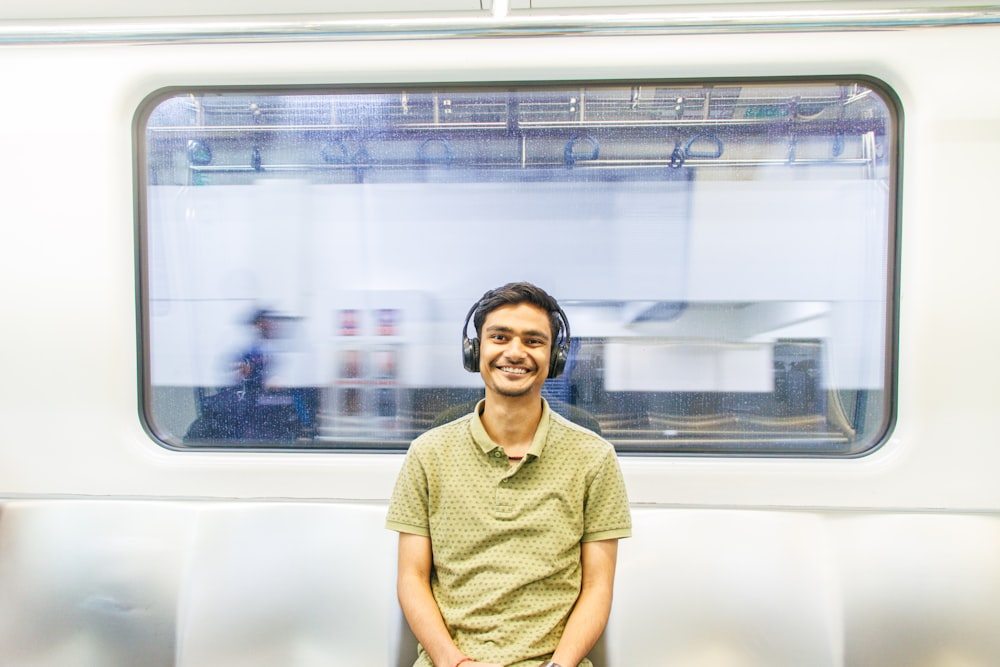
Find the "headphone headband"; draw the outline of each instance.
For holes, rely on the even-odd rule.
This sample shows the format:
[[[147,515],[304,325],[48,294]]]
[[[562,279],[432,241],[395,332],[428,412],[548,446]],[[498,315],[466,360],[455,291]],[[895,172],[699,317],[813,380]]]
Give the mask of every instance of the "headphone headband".
[[[557,340],[553,341],[549,370],[548,379],[553,379],[562,374],[568,361],[570,344],[570,331],[568,319],[564,311],[557,304],[554,311],[547,311],[550,316],[556,315],[562,323],[562,329]],[[478,373],[480,369],[480,341],[478,337],[470,339],[468,335],[468,326],[484,300],[480,299],[470,308],[464,322],[462,335],[463,363],[465,369],[470,372]]]

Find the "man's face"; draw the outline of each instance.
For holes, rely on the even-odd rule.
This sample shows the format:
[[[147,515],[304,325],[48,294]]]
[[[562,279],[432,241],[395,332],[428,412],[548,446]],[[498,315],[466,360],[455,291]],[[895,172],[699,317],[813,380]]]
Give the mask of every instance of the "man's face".
[[[502,306],[490,312],[483,323],[480,344],[480,369],[487,391],[503,396],[514,397],[536,394],[540,396],[542,386],[548,374],[552,344],[552,335],[549,315],[545,310],[527,303]]]

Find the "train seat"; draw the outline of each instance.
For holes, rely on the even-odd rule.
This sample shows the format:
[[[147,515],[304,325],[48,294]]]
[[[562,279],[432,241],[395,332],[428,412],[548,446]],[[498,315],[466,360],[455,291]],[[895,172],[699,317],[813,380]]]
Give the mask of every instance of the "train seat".
[[[100,665],[104,667],[135,667],[137,656],[141,656],[144,667],[172,667],[175,663],[175,614],[178,590],[193,535],[194,511],[185,505],[153,502],[64,500],[51,501],[7,501],[0,508],[0,664],[22,667],[65,667],[69,665]]]
[[[854,667],[884,667],[890,664],[910,667],[995,667],[1000,651],[1000,636],[997,632],[997,621],[1000,617],[1000,520],[996,516],[915,513],[895,515],[860,515],[831,522],[840,564],[845,613],[845,664]]]
[[[840,667],[842,663],[842,637],[838,585],[824,523],[820,517],[804,513],[686,509],[673,511],[633,509],[633,537],[621,542],[613,611],[604,637],[611,664],[639,664],[648,667]]]
[[[272,667],[279,665],[302,667],[337,665],[389,665],[392,648],[391,628],[396,627],[394,542],[391,533],[383,528],[385,508],[315,504],[244,503],[209,506],[201,516],[178,611],[178,667]]]

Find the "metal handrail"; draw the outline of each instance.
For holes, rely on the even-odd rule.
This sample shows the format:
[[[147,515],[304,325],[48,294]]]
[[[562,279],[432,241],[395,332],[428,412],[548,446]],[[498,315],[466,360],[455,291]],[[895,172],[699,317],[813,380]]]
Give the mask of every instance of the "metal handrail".
[[[719,159],[705,158],[686,159],[680,164],[673,163],[670,158],[604,159],[579,158],[573,166],[590,169],[626,169],[684,167],[746,168],[827,166],[872,168],[872,159],[860,157],[854,158],[805,158],[797,157],[792,159],[780,158]],[[338,164],[314,163],[261,164],[257,168],[249,164],[193,165],[188,168],[193,173],[235,173],[335,171],[347,171],[361,168],[377,171],[426,170],[445,166],[443,161],[386,162],[370,163],[355,161],[346,161]],[[525,166],[519,161],[461,163],[456,161],[453,166],[468,169],[519,168]],[[534,169],[566,167],[566,161],[528,162]]]
[[[823,7],[705,11],[675,10],[581,13],[512,10],[504,15],[487,12],[467,12],[360,16],[356,15],[300,14],[277,19],[272,16],[195,17],[0,21],[0,44],[129,43],[196,43],[238,41],[340,41],[378,39],[452,39],[457,38],[580,35],[682,34],[785,32],[855,31],[999,24],[1000,4],[945,6],[832,9]]]

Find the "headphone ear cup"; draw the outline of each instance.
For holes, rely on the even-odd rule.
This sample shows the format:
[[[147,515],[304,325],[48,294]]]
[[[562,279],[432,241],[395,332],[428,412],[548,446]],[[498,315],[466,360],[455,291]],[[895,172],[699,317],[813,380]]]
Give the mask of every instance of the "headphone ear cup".
[[[548,379],[553,379],[559,377],[564,371],[567,361],[567,352],[566,347],[561,346],[553,353],[550,364]]]
[[[479,338],[471,339],[466,337],[463,341],[463,364],[465,369],[470,372],[479,372],[480,359]]]
[[[568,361],[570,348],[570,334],[569,323],[565,313],[562,309],[557,306],[556,312],[563,325],[562,332],[562,344],[557,347],[553,352],[551,358],[548,379],[558,378],[564,371]]]

